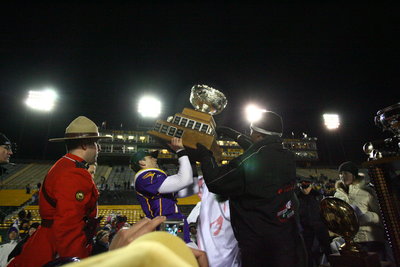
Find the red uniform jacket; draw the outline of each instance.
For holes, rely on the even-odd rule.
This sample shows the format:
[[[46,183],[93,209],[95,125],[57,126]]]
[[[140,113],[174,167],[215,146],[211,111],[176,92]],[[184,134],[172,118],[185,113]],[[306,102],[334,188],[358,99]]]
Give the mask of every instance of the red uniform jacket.
[[[30,266],[35,267],[43,265],[57,257],[75,257],[84,258],[89,256],[91,252],[91,246],[88,241],[84,231],[85,224],[84,217],[89,217],[93,218],[97,216],[97,202],[99,193],[89,172],[84,168],[76,166],[76,162],[84,161],[81,158],[72,154],[66,154],[64,157],[57,161],[49,171],[43,183],[39,196],[39,208],[42,224],[36,232],[28,240],[24,246],[21,254],[17,256],[9,266]],[[56,202],[55,209],[46,199],[43,192],[43,186],[48,196]],[[51,226],[44,226],[43,221],[48,221],[52,223]]]

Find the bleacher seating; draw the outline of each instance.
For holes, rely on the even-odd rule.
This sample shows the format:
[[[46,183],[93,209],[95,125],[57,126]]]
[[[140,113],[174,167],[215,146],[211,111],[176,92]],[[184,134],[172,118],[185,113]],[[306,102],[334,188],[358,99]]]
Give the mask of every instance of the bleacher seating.
[[[3,182],[2,183],[2,189],[24,189],[28,183],[32,187],[36,186],[37,183],[42,182],[46,175],[52,164],[45,164],[33,163],[31,164],[24,164],[21,168],[17,168],[10,170],[10,173],[6,177],[2,178]]]
[[[27,201],[31,199],[33,192],[29,194],[27,194],[25,190],[15,189],[9,190],[0,190],[0,206],[20,206],[27,202]]]
[[[101,182],[102,177],[104,177],[106,181],[108,180],[112,167],[111,167],[104,165],[100,165],[98,166],[97,166],[94,180],[95,184],[99,185]]]
[[[11,176],[20,170],[26,167],[29,164],[22,163],[20,164],[9,164],[1,166],[5,171],[1,177],[2,182],[3,181],[6,180]]]
[[[338,178],[338,172],[336,169],[320,168],[297,168],[296,170],[296,174],[300,177],[308,177],[310,176],[317,177],[317,178],[321,176],[321,174],[327,176],[329,180],[330,179],[337,180]]]
[[[135,223],[139,220],[145,216],[141,208],[141,206],[136,204],[137,205],[98,205],[98,216],[104,216],[100,224],[104,226],[106,222],[108,216],[112,214],[116,215],[125,216],[127,217],[127,222],[131,224]],[[178,204],[183,214],[188,215],[190,212],[200,199],[196,194],[192,196],[178,199]],[[27,206],[24,208],[26,212],[31,212],[32,216],[32,222],[40,222],[41,220],[39,213],[39,206]],[[10,218],[6,220],[3,224],[0,224],[0,229],[8,228],[11,223],[17,219],[17,213]],[[1,190],[4,191],[15,191],[13,190]],[[131,194],[134,194],[133,191],[130,191]],[[22,193],[26,193],[22,190],[18,191],[23,191]]]
[[[140,206],[141,205],[114,205],[110,206],[98,206],[98,216],[104,216],[100,223],[101,226],[105,226],[108,215],[118,215],[127,217],[127,222],[131,224],[135,223],[145,216]],[[41,220],[39,213],[39,206],[28,206],[24,208],[26,212],[31,212],[32,217],[31,222],[40,222]],[[17,215],[14,215],[3,223],[0,223],[0,228],[4,229],[9,227],[17,218]]]
[[[120,189],[123,189],[124,183],[126,183],[129,185],[134,176],[134,173],[129,167],[120,165],[115,165],[117,166],[113,166],[112,170],[107,181],[107,182],[112,189],[114,186],[114,184],[120,186]]]

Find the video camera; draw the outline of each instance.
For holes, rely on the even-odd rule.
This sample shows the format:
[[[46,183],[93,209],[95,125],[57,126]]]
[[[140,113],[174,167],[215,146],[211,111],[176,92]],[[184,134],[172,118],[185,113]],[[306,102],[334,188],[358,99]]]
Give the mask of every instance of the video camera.
[[[160,224],[159,230],[162,231],[164,231],[181,238],[182,239],[184,239],[184,219],[180,220],[176,219],[178,220],[167,220]]]

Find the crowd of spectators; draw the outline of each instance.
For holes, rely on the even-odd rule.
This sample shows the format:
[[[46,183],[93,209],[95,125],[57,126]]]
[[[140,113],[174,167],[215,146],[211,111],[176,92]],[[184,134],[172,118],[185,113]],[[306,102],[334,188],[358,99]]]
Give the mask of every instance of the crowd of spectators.
[[[0,246],[0,266],[5,266],[9,259],[13,258],[17,254],[21,251],[23,245],[28,239],[37,229],[39,227],[39,223],[32,221],[32,216],[30,212],[27,212],[23,209],[18,212],[18,217],[11,223],[9,228],[7,232],[7,238],[9,239]]]
[[[321,173],[319,176],[314,175],[310,175],[307,177],[298,177],[298,181],[300,181],[303,179],[307,179],[312,182],[312,186],[314,190],[318,191],[319,193],[325,197],[332,196],[333,196],[336,191],[335,186],[336,183],[339,178],[335,179],[329,178],[325,175]]]

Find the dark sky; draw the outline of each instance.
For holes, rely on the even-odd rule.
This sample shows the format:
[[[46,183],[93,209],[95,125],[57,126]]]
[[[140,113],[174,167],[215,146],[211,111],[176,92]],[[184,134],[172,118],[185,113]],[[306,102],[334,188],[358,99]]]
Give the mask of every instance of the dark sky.
[[[337,161],[353,160],[360,164],[364,158],[361,146],[367,141],[388,137],[372,123],[377,110],[399,102],[399,40],[400,25],[398,20],[399,6],[391,4],[369,4],[322,3],[314,2],[295,4],[193,4],[176,2],[167,4],[145,3],[117,4],[43,3],[2,6],[0,21],[1,32],[0,49],[1,131],[19,143],[19,157],[42,158],[46,138],[63,136],[66,125],[78,115],[86,115],[97,123],[107,121],[109,126],[123,123],[126,128],[133,128],[137,125],[136,100],[145,93],[158,94],[164,105],[162,119],[189,106],[190,88],[195,84],[206,84],[223,92],[228,100],[228,107],[219,115],[215,116],[217,124],[230,126],[242,131],[248,128],[243,115],[245,105],[252,102],[281,114],[284,120],[285,135],[306,133],[317,138],[323,160],[328,160],[328,147]],[[60,96],[56,109],[51,115],[29,111],[23,103],[29,89],[39,89],[45,86],[53,86]],[[323,112],[335,112],[341,115],[342,124],[339,133],[329,133],[323,128],[322,116]],[[46,158],[55,159],[64,151],[62,146],[48,143]],[[343,157],[340,142],[344,145],[346,158]]]

